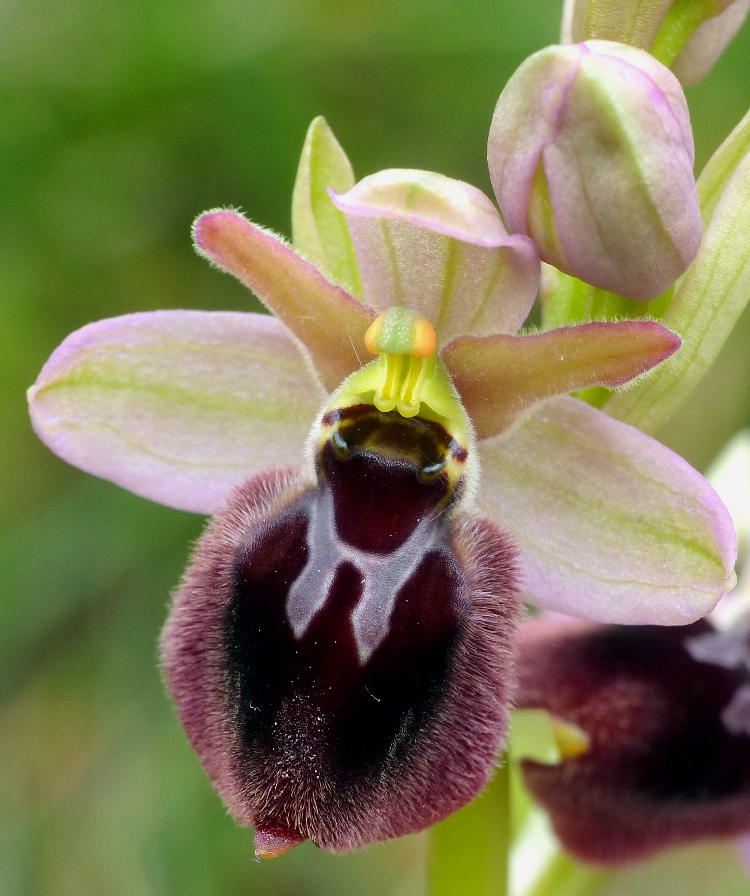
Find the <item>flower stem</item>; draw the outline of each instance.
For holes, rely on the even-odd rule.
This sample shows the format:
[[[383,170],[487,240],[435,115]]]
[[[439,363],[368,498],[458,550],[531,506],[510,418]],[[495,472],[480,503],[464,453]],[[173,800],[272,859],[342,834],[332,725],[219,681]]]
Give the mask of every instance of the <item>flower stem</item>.
[[[508,863],[511,834],[510,778],[509,763],[506,758],[488,788],[468,806],[432,828],[429,834],[427,888],[427,896],[454,896],[457,892],[465,896],[508,896]]]
[[[531,889],[523,896],[595,896],[610,875],[605,869],[582,865],[560,849],[550,861],[542,876]]]
[[[651,54],[666,66],[670,68],[697,28],[711,13],[706,12],[707,4],[699,0],[675,0],[665,17],[650,49]]]

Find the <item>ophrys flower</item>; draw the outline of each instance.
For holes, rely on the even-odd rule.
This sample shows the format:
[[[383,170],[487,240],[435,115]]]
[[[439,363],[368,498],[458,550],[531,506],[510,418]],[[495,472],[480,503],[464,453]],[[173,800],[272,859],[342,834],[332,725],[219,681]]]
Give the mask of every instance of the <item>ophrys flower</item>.
[[[239,822],[255,824],[258,854],[273,855],[306,838],[338,851],[425,827],[470,799],[486,781],[504,737],[519,598],[604,621],[683,623],[703,615],[726,589],[734,559],[734,536],[722,506],[703,478],[655,441],[573,398],[555,397],[594,384],[618,386],[672,354],[680,340],[653,321],[598,323],[515,336],[534,299],[540,273],[535,245],[525,236],[508,236],[492,203],[471,186],[426,172],[398,171],[374,175],[335,198],[348,217],[364,291],[363,302],[336,285],[281,240],[230,210],[208,212],[195,223],[198,250],[250,286],[277,316],[180,311],[133,315],[93,324],[70,336],[52,356],[31,393],[33,422],[43,439],[65,459],[165,504],[214,515],[179,591],[164,636],[165,668],[186,729],[211,778]],[[380,357],[364,367],[369,345]]]

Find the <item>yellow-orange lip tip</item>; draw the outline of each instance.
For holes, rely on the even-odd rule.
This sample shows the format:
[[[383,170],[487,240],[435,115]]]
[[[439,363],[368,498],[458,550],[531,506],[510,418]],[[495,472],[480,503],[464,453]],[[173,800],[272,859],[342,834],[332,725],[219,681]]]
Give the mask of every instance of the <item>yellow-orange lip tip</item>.
[[[290,831],[282,831],[265,830],[261,828],[256,828],[254,836],[254,846],[255,856],[259,859],[270,859],[275,858],[289,851],[303,842],[305,838]]]
[[[551,720],[554,736],[563,759],[577,758],[589,751],[591,745],[589,736],[583,729],[568,720],[552,715]]]

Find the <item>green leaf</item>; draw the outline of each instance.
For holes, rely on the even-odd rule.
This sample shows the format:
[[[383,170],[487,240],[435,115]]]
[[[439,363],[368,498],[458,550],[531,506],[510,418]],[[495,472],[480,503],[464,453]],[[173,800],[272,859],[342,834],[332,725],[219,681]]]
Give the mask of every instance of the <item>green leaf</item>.
[[[507,896],[508,857],[510,834],[510,767],[507,759],[486,790],[470,804],[430,829],[429,839],[427,896],[455,896],[458,892],[464,896]]]
[[[717,204],[731,177],[750,148],[750,109],[728,137],[715,152],[702,171],[697,184],[704,226],[708,226],[713,216]]]
[[[511,734],[509,751],[515,760],[528,759],[547,764],[558,764],[562,759],[560,746],[556,737],[553,720],[549,713],[542,709],[515,709],[512,714],[511,727]]]
[[[316,117],[309,127],[303,147],[293,193],[292,208],[293,245],[302,255],[315,264],[331,279],[359,298],[362,292],[360,276],[352,242],[344,215],[333,205],[328,192],[329,187],[338,192],[346,192],[354,186],[355,180],[351,165],[344,151],[323,117]]]
[[[542,326],[546,330],[583,322],[619,320],[623,318],[634,319],[661,319],[672,295],[672,286],[660,296],[650,301],[635,300],[601,289],[547,265],[543,276],[542,297]]]

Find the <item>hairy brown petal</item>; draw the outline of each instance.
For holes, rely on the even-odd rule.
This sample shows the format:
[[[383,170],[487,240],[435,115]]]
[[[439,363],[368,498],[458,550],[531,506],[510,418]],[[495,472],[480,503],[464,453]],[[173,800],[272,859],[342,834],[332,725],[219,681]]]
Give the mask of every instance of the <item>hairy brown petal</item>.
[[[332,481],[330,469],[319,486],[308,484],[296,473],[275,471],[253,478],[236,490],[225,511],[210,522],[177,595],[163,638],[164,667],[186,731],[215,786],[238,823],[255,825],[257,853],[271,856],[306,838],[334,852],[418,830],[435,822],[470,800],[487,781],[504,738],[519,604],[514,595],[513,553],[505,538],[490,521],[442,513],[429,516],[414,495],[401,508],[411,526],[408,538],[400,531],[392,546],[377,534],[390,516],[397,521],[396,502],[384,496],[382,513],[372,497],[361,504],[348,491],[353,480],[380,490],[382,469],[373,461],[371,468],[346,466],[346,475]],[[398,464],[385,461],[391,485],[398,480]],[[368,516],[352,521],[364,506]]]

